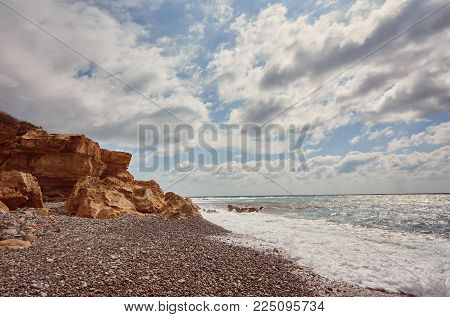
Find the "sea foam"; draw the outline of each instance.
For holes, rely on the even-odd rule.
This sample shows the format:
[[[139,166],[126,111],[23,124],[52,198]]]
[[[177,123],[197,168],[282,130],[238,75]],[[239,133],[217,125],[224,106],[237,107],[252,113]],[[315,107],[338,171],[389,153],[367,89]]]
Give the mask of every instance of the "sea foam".
[[[220,209],[215,213],[203,213],[204,218],[235,233],[248,235],[279,247],[300,264],[310,267],[322,276],[368,287],[423,296],[450,296],[450,240],[430,235],[423,235],[411,233],[387,231],[375,228],[365,228],[343,224],[336,224],[322,219],[318,220],[296,219],[288,218],[271,213],[235,213]]]

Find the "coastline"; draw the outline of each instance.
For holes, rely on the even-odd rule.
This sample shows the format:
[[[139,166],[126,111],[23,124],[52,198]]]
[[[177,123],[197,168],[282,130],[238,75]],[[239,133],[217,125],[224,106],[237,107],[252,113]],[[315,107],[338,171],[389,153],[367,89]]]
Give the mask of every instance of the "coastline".
[[[342,296],[405,296],[400,294],[365,288],[338,281],[333,281],[314,273],[311,269],[300,266],[280,253],[228,243],[216,238],[230,236],[230,232],[203,219],[166,220],[156,215],[147,215],[143,217],[129,216],[105,220],[86,219],[61,215],[58,203],[48,207],[53,214],[49,217],[32,215],[28,209],[0,215],[0,220],[3,224],[14,223],[23,227],[34,228],[36,237],[30,248],[21,250],[0,249],[0,296],[266,296],[285,297]]]

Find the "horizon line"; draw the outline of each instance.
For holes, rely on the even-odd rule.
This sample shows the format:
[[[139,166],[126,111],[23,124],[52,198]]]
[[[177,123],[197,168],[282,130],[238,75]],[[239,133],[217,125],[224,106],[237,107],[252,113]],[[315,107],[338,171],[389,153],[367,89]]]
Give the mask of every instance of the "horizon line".
[[[381,196],[386,195],[384,196],[390,195],[394,196],[395,195],[449,195],[450,192],[418,192],[416,193],[359,193],[335,194],[300,194],[290,195],[292,194],[284,195],[216,195],[218,196],[213,195],[209,195],[193,196],[188,195],[185,197],[192,198],[203,198],[212,197],[220,198],[251,197],[286,197],[309,196],[360,196],[377,195]]]

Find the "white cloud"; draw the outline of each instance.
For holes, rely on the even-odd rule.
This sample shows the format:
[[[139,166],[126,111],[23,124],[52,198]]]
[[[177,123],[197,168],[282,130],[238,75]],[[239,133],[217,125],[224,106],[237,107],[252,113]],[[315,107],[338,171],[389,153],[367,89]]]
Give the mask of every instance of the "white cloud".
[[[393,132],[392,128],[385,128],[385,129],[369,132],[367,135],[368,140],[374,140],[384,136],[390,137],[394,135],[394,130]]]
[[[450,144],[450,122],[446,122],[436,125],[432,125],[426,128],[425,131],[415,134],[414,134],[409,137],[403,137],[399,139],[395,139],[391,141],[388,145],[388,151],[394,151],[405,148],[415,147],[426,144],[431,145],[435,145]]]
[[[205,19],[210,21],[215,24],[216,27],[221,27],[231,19],[233,15],[233,9],[229,0],[213,0],[208,2],[203,6],[203,10],[205,15]]]
[[[347,11],[332,11],[311,22],[308,15],[293,19],[287,17],[287,10],[282,4],[274,4],[264,9],[256,17],[238,16],[231,27],[237,36],[234,46],[222,46],[209,66],[217,81],[220,98],[227,103],[241,101],[243,106],[233,110],[230,115],[230,122],[264,122],[298,101],[295,107],[277,117],[275,121],[284,123],[291,122],[313,124],[315,134],[310,142],[317,142],[336,128],[352,122],[363,121],[367,123],[388,122],[412,122],[426,118],[431,113],[446,110],[450,98],[448,68],[449,52],[445,45],[450,39],[450,33],[446,30],[450,24],[443,11],[417,26],[414,30],[400,37],[341,77],[305,99],[306,95],[324,82],[373,50],[441,4],[439,1],[397,1],[389,0],[381,4],[375,1],[358,1]]]
[[[355,145],[361,141],[361,136],[356,136],[351,139],[349,141],[350,144]]]
[[[44,126],[50,131],[59,132],[85,133],[101,141],[134,145],[136,140],[137,122],[176,122],[178,121],[84,59],[78,56],[65,47],[12,12],[4,8],[0,11],[0,40],[2,44],[0,99],[2,110]],[[140,39],[148,32],[136,24],[126,21],[120,22],[100,9],[81,2],[69,3],[47,0],[38,2],[16,1],[13,6],[72,47],[86,55],[139,90],[186,122],[202,122],[208,119],[206,106],[198,95],[198,89],[191,81],[178,78],[177,72],[185,70],[190,54],[167,54],[164,45],[143,43]]]
[[[197,21],[190,19],[186,34],[160,37],[151,43],[142,40],[154,35],[151,23],[144,26],[133,23],[130,14],[145,2],[138,0],[129,2],[100,0],[72,1],[43,0],[38,2],[20,0],[9,3],[73,47],[94,60],[194,127],[196,134],[202,124],[209,121],[212,109],[226,110],[228,103],[234,103],[228,123],[262,122],[300,100],[291,110],[279,116],[275,121],[286,127],[290,122],[300,127],[307,123],[312,125],[306,145],[316,144],[333,133],[336,128],[361,121],[365,127],[361,134],[349,140],[352,145],[362,141],[394,137],[397,131],[390,127],[372,131],[376,123],[414,123],[441,111],[448,111],[450,78],[450,52],[447,47],[450,39],[448,15],[440,12],[367,59],[350,71],[306,99],[302,98],[321,84],[438,6],[441,1],[357,1],[346,11],[333,8],[335,1],[322,1],[314,14],[325,8],[328,13],[317,18],[306,15],[293,18],[282,4],[269,5],[254,17],[239,13],[227,0],[206,1],[206,5],[195,6],[196,14],[206,14]],[[138,122],[174,124],[175,119],[13,13],[4,8],[0,12],[0,40],[2,44],[0,63],[0,103],[3,110],[47,128],[51,132],[85,133],[102,142],[134,152]],[[437,180],[433,188],[438,188],[439,180],[449,177],[449,122],[429,127],[423,132],[390,141],[388,151],[427,144],[443,146],[430,153],[413,152],[399,153],[375,151],[326,155],[327,149],[303,151],[307,155],[314,155],[308,162],[309,171],[300,173],[280,173],[272,177],[297,193],[304,189],[306,184],[313,184],[307,189],[319,193],[340,190],[358,192],[362,182],[372,185],[372,189],[386,190],[386,184],[405,184],[404,180],[421,181]],[[242,164],[233,161],[231,170],[222,165],[213,173],[195,173],[192,184],[181,182],[180,186],[206,193],[214,183],[218,186],[217,194],[223,194],[230,181],[239,183],[232,190],[248,189],[254,193],[270,192],[274,186],[260,175],[242,172]],[[213,52],[205,43],[207,34],[220,41],[220,32],[232,30],[236,36],[234,41],[220,44],[206,70],[197,60],[201,56],[205,62]],[[203,99],[202,95],[209,84],[217,86],[219,98],[217,105]],[[174,145],[199,147],[198,141],[181,138],[171,144],[170,155],[181,152]],[[285,141],[274,138],[270,148],[273,155],[290,151]],[[235,160],[243,157],[240,131],[234,131],[232,150],[237,152]],[[225,134],[219,134],[213,146],[223,151],[228,145]],[[157,0],[143,6],[154,13],[164,2]],[[178,178],[177,172],[161,176],[164,183]],[[253,139],[245,154],[255,154],[257,142]],[[137,158],[135,154],[132,169],[137,172]],[[279,159],[272,159],[271,164],[279,163]],[[192,4],[185,4],[188,11]]]
[[[281,162],[269,161],[262,161],[260,172],[282,186],[280,187],[269,181],[259,173],[250,171],[239,162],[223,163],[213,168],[213,172],[204,172],[197,170],[184,179],[182,183],[174,187],[178,190],[191,194],[214,195],[223,195],[223,185],[227,185],[227,193],[241,195],[264,194],[287,194],[291,193],[300,194],[373,193],[386,193],[393,192],[402,193],[414,191],[419,192],[450,192],[450,167],[448,163],[450,159],[450,146],[444,146],[431,152],[415,152],[398,154],[383,152],[350,152],[344,155],[335,155],[317,156],[307,160],[308,170],[304,171],[298,163],[298,172],[292,172],[286,169],[280,172],[269,172],[267,167]],[[175,181],[185,174],[172,171],[159,176],[165,185]],[[255,166],[257,162],[252,162],[247,165]],[[285,162],[284,166],[288,167],[290,162]],[[285,187],[288,191],[281,189]]]
[[[388,127],[381,130],[379,130],[371,131],[370,128],[365,132],[362,135],[354,137],[348,141],[350,144],[355,145],[365,139],[372,141],[382,137],[392,137],[394,134],[393,128]]]

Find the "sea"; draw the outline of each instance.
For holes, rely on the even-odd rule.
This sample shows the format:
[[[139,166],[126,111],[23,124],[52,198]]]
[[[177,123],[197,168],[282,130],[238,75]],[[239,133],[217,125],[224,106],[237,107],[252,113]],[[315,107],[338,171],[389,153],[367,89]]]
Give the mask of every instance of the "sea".
[[[409,194],[407,195],[332,195],[300,196],[226,197],[197,197],[192,200],[202,208],[202,214],[205,219],[237,234],[271,245],[284,251],[285,254],[300,264],[311,268],[317,273],[325,277],[367,287],[422,296],[450,296],[450,194]],[[230,205],[264,207],[261,212],[245,213],[230,212],[226,206]]]

